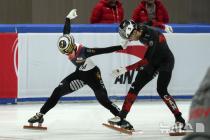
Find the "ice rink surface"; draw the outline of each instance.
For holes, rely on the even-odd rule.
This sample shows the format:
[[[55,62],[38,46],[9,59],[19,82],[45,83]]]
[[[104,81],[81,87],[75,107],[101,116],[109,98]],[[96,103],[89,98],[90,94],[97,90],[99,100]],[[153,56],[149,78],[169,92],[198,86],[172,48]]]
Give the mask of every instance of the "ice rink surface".
[[[103,126],[102,127],[102,123],[107,121],[107,119],[113,117],[111,113],[96,102],[92,103],[60,103],[47,113],[44,118],[45,120],[43,125],[48,127],[48,131],[33,130],[29,130],[23,129],[23,125],[29,124],[26,121],[31,117],[37,112],[38,112],[43,103],[37,104],[31,104],[5,105],[0,105],[0,140],[180,140],[184,137],[171,137],[160,131],[165,131],[162,126],[172,126],[174,123],[174,117],[164,103],[160,101],[137,101],[133,106],[130,112],[127,117],[127,120],[131,122],[136,130],[141,130],[144,132],[141,134],[135,134],[131,136],[125,134],[121,134],[115,131],[109,129]],[[191,101],[177,101],[178,106],[183,113],[183,117],[187,120]],[[123,102],[115,102],[121,108]]]

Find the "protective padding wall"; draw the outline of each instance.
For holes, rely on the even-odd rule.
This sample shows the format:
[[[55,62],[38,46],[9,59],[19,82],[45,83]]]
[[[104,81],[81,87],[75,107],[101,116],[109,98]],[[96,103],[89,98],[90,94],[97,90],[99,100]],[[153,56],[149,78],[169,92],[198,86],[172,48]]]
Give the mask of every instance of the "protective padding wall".
[[[75,66],[69,61],[67,57],[59,52],[57,48],[57,40],[61,33],[62,26],[54,32],[52,31],[46,33],[39,31],[35,33],[33,28],[31,32],[27,31],[27,25],[24,29],[22,26],[22,32],[18,32],[18,45],[17,43],[18,50],[16,55],[17,59],[12,60],[17,61],[15,66],[16,70],[14,70],[18,78],[17,87],[17,95],[12,97],[21,101],[35,101],[46,100],[46,98],[50,96],[55,87],[59,84],[60,81],[75,70]],[[194,33],[186,32],[180,33],[180,29],[178,33],[169,34],[165,34],[168,43],[175,57],[175,66],[171,82],[169,86],[169,92],[174,96],[182,99],[191,98],[194,94],[207,69],[210,65],[210,46],[209,48],[210,40],[210,33]],[[137,71],[131,71],[117,78],[113,78],[111,75],[111,71],[122,66],[131,65],[142,58],[146,49],[143,45],[138,42],[132,42],[126,51],[122,52],[117,52],[95,56],[91,58],[96,65],[101,69],[102,77],[110,97],[112,98],[121,99],[126,95],[131,83],[135,78]],[[94,47],[108,47],[114,45],[118,45],[120,42],[120,37],[114,28],[115,30],[100,32],[94,30],[90,32],[84,31],[73,32],[76,42],[80,43],[87,47],[93,48]],[[79,90],[62,98],[64,100],[90,100],[95,99],[94,94],[90,88],[86,86]],[[157,76],[147,85],[143,89],[139,94],[139,99],[155,99],[159,97],[156,91],[156,86]],[[7,93],[6,91],[1,91],[0,95]],[[0,96],[1,99],[10,97],[8,94],[8,97],[4,97]],[[101,24],[99,30],[104,27]],[[111,27],[105,27],[108,29]],[[14,65],[14,61],[13,63],[10,65]]]

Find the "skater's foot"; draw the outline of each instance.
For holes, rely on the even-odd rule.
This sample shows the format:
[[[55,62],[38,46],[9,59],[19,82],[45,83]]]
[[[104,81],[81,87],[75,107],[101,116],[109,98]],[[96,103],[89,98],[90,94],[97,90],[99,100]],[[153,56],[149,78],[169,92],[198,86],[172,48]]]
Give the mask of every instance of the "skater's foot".
[[[36,115],[32,117],[27,121],[30,123],[43,123],[44,119],[43,118],[43,114],[39,113],[36,113]]]
[[[133,126],[126,120],[124,119],[119,118],[121,117],[116,116],[116,117],[109,119],[108,122],[109,123],[113,125],[116,125],[121,127],[122,128],[129,130],[134,130]]]
[[[175,126],[176,124],[180,127],[181,127],[182,130],[185,130],[185,126],[186,124],[184,119],[181,114],[180,112],[180,114],[175,116],[175,124],[176,122]]]

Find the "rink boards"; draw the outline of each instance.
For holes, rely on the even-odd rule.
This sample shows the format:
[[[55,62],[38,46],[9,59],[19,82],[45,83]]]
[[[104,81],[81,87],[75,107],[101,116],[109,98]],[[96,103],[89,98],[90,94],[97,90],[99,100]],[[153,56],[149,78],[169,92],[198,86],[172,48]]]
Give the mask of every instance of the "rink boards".
[[[58,37],[62,34],[62,26],[49,28],[46,32],[42,32],[40,28],[35,30],[28,31],[29,28],[27,26],[17,33],[0,34],[7,40],[1,41],[1,49],[2,54],[12,54],[10,55],[1,56],[3,60],[8,60],[8,62],[1,63],[4,70],[0,73],[1,77],[0,102],[33,101],[41,101],[50,96],[54,88],[58,85],[60,81],[75,70],[75,66],[63,55],[59,52],[56,45]],[[191,33],[183,29],[186,33],[180,33],[177,27],[177,33],[171,34],[165,34],[169,45],[175,57],[175,66],[171,82],[169,86],[169,91],[172,95],[182,99],[191,98],[195,92],[207,69],[210,65],[210,46],[210,33],[203,33],[195,32]],[[122,99],[126,94],[129,89],[131,83],[135,78],[137,71],[132,71],[116,79],[110,76],[112,70],[122,66],[130,65],[141,59],[143,56],[143,52],[136,55],[135,51],[145,52],[145,47],[138,42],[134,42],[128,46],[139,48],[126,53],[116,52],[92,57],[93,62],[98,65],[101,70],[103,80],[109,95],[111,98]],[[83,27],[77,29],[77,25],[73,28],[73,32],[76,42],[80,43],[88,47],[106,47],[119,44],[120,38],[116,31],[116,29],[109,25],[102,31],[103,27],[101,24],[99,29],[97,26],[98,33],[96,30],[89,30]],[[64,97],[63,100],[95,100],[94,94],[89,87],[83,87],[83,88],[71,94]],[[140,92],[139,97],[141,99],[149,99],[158,98],[156,90],[156,83],[157,77]]]

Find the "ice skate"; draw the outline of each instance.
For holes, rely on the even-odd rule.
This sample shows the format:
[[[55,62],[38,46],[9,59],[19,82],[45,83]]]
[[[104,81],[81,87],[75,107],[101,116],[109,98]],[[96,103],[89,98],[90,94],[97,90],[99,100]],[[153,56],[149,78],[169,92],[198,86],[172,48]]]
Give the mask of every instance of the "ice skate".
[[[103,125],[111,129],[118,131],[118,132],[127,134],[132,135],[135,131],[133,127],[129,122],[124,119],[121,119],[121,118],[117,116],[108,120],[108,124],[103,123]]]
[[[181,136],[186,135],[187,131],[186,133],[185,124],[186,126],[185,121],[184,119],[183,119],[181,115],[177,116],[179,117],[176,117],[175,125],[170,129],[169,135],[172,136]]]
[[[176,121],[174,122],[179,123],[183,124],[182,125],[182,128],[180,129],[185,130],[185,126],[186,124],[184,118],[180,115],[176,117]]]
[[[44,121],[43,114],[39,113],[36,113],[36,115],[32,117],[28,120],[29,124],[28,126],[26,125],[22,128],[27,129],[34,129],[43,130],[47,130],[47,127],[43,127],[42,124]],[[37,123],[38,123],[38,126],[35,126],[32,124]]]
[[[133,126],[126,120],[125,119],[121,119],[121,118],[117,116],[108,120],[108,123],[112,125],[116,125],[122,128],[129,130],[134,130]]]

